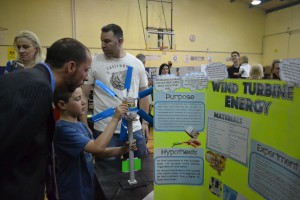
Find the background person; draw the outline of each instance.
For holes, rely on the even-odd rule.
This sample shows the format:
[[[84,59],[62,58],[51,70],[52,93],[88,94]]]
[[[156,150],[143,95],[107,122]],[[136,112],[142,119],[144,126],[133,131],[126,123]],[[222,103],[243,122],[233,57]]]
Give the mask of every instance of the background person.
[[[254,64],[251,68],[249,75],[249,79],[253,79],[258,80],[263,78],[264,77],[263,68],[261,64]]]
[[[143,54],[137,54],[136,57],[138,59],[142,62],[145,67],[146,61],[146,56]]]
[[[164,63],[160,65],[159,70],[159,75],[165,75],[170,74],[170,66],[168,64]]]
[[[240,57],[240,61],[241,67],[240,65],[239,71],[237,74],[236,72],[233,74],[243,79],[245,79],[249,78],[249,75],[251,67],[248,63],[248,57],[246,56],[242,56]]]
[[[237,51],[233,51],[231,54],[231,57],[233,64],[231,67],[227,68],[229,78],[239,78],[239,76],[238,75],[234,75],[234,73],[238,73],[239,71],[240,65],[239,61],[240,63],[240,55]]]
[[[168,61],[168,63],[166,63],[170,66],[168,67],[171,68],[173,64],[172,61]]]
[[[271,70],[271,79],[274,79],[281,80],[280,77],[280,68],[279,64],[281,63],[280,60],[273,60]]]
[[[151,94],[146,97],[147,98],[148,98],[149,103],[149,107],[148,112],[150,115],[151,117],[152,106],[153,108],[153,103],[152,94]],[[136,54],[136,58],[140,60],[143,64],[145,67],[146,61],[146,56],[143,54],[138,54],[137,56]],[[150,74],[145,70],[146,75],[147,77],[148,83],[148,87],[152,87],[153,85],[153,80]],[[148,125],[149,131],[145,133],[146,140],[146,144],[147,142],[150,137],[150,125]],[[143,123],[143,119],[140,118],[140,122]]]
[[[33,32],[25,30],[22,30],[14,39],[14,46],[17,52],[17,59],[13,61],[8,61],[5,69],[4,73],[7,73],[22,69],[31,68],[35,66],[38,63],[42,61],[42,51],[39,39],[38,38]]]

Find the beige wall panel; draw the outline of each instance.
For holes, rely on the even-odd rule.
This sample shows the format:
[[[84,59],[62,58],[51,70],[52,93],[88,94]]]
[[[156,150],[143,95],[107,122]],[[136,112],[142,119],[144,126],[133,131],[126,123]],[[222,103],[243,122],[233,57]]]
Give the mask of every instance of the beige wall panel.
[[[264,54],[263,64],[266,65],[270,65],[274,59],[278,59],[287,58],[288,46],[288,34],[279,34],[281,35],[276,35],[270,36],[265,38],[263,43],[264,45],[264,49],[263,56]]]
[[[223,51],[230,52],[234,50],[244,52],[261,53],[262,49],[261,50],[262,37],[264,30],[264,18],[265,14],[260,10],[249,9],[246,4],[240,2],[230,3],[225,0],[218,1],[204,0],[200,1],[192,0],[181,1],[177,0],[174,10],[175,16],[174,28],[176,33],[177,49],[190,50],[200,50],[205,51],[208,49],[211,51]],[[191,43],[188,39],[190,34],[194,34],[198,37],[195,43]],[[177,13],[175,9],[181,10]]]
[[[43,47],[42,49],[44,58],[46,54],[46,47],[51,45],[55,41],[61,38],[66,37],[72,37],[72,25],[71,0],[32,0],[28,1],[18,0],[12,0],[8,1],[4,0],[0,0],[0,26],[8,29],[9,30],[0,33],[0,53],[1,51],[0,60],[0,65],[2,66],[6,64],[7,60],[7,46],[13,45],[13,41],[16,34],[17,34],[22,30],[29,30],[35,33],[39,38]]]
[[[134,48],[145,49],[144,39],[142,26],[139,11],[138,5],[138,1],[134,0],[116,0],[110,1],[88,0],[80,1],[76,0],[76,19],[77,39],[81,40],[88,46],[94,48],[101,48],[100,38],[101,28],[105,25],[111,23],[115,23],[121,26],[123,30],[124,34],[125,41],[124,46],[126,48]],[[145,17],[145,2],[140,6],[144,13],[143,17]]]
[[[300,58],[300,5],[299,5],[284,9],[271,13],[266,16],[266,25],[265,30],[266,34],[265,34],[263,42],[263,65],[269,65],[273,59],[299,58]]]
[[[300,5],[296,5],[298,6],[295,6],[284,9],[274,12],[268,14],[267,13],[266,18],[265,35],[269,35],[271,34],[278,33],[300,29]]]
[[[43,46],[49,46],[56,40],[63,37],[72,37],[71,0],[53,0],[49,1],[43,0],[32,0],[28,1],[18,0],[12,0],[8,1],[4,0],[0,0],[0,26],[7,28],[7,35],[6,40],[0,45],[12,45],[14,36],[22,30],[28,30],[32,31],[37,34]]]
[[[300,58],[300,31],[296,33],[291,35],[289,43],[288,58]]]
[[[298,29],[299,31],[300,27],[300,5],[296,5],[298,6],[295,6],[289,9],[291,9],[291,19],[292,17],[291,29],[295,29],[293,30]]]
[[[266,19],[265,31],[265,35],[269,35],[271,34],[284,32],[288,31],[290,26],[291,26],[291,15],[289,11],[290,11],[290,8],[286,9],[285,9],[274,12],[267,14]]]

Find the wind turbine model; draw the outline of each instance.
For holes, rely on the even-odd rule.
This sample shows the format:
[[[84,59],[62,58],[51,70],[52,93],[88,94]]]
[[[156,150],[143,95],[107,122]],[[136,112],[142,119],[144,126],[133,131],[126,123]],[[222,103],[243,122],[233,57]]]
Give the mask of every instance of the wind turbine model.
[[[127,131],[128,133],[128,137],[129,145],[133,144],[133,127],[132,122],[136,120],[137,114],[142,118],[148,122],[149,124],[153,124],[153,119],[142,109],[138,110],[135,106],[134,108],[135,103],[134,103],[136,99],[141,99],[153,93],[153,88],[151,87],[144,91],[140,92],[136,98],[132,98],[128,97],[128,94],[130,89],[133,69],[131,66],[128,66],[126,77],[124,85],[124,89],[126,89],[126,96],[123,100],[118,97],[114,92],[114,91],[110,89],[106,86],[100,81],[96,79],[96,85],[102,89],[109,95],[113,98],[117,98],[121,101],[127,102],[129,106],[129,109],[126,115],[122,119],[120,135],[120,140],[125,141],[127,137]],[[128,181],[124,181],[120,183],[123,189],[127,189],[139,187],[147,185],[147,183],[141,179],[138,181],[136,180],[134,170],[134,152],[131,150],[129,150],[130,175],[130,179]],[[110,108],[91,117],[91,121],[95,122],[104,119],[113,115],[116,108]]]

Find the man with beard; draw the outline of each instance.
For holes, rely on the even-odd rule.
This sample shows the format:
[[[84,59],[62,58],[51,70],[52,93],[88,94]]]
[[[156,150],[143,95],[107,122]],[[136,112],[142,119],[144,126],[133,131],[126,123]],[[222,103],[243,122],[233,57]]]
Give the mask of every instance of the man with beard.
[[[124,51],[123,46],[124,39],[121,27],[115,24],[109,24],[101,28],[101,46],[104,54],[99,54],[93,57],[91,68],[88,74],[88,81],[86,81],[82,87],[83,92],[87,98],[89,94],[92,86],[97,80],[99,80],[116,93],[121,100],[125,97],[137,98],[139,92],[147,89],[148,83],[143,63],[134,56]],[[136,121],[133,121],[133,136],[136,140],[137,150],[134,155],[140,157],[147,155],[147,150],[145,136],[149,134],[148,123],[143,120],[141,124],[137,117]],[[94,110],[94,114],[97,114],[109,108],[116,107],[122,102],[117,98],[113,98],[108,95],[99,87],[95,87],[93,92]],[[120,133],[120,122],[108,146],[109,147],[114,147],[123,146],[126,142],[119,139]],[[99,121],[94,124],[94,136],[95,138],[104,131],[104,130],[111,118],[111,117]],[[124,84],[128,67],[129,65],[133,68],[131,84],[129,92],[127,97],[127,92],[124,88]],[[143,98],[139,100],[139,108],[148,113],[149,109],[149,103],[148,98]],[[86,115],[80,119],[87,124]],[[137,100],[135,100],[135,106],[137,106]],[[119,157],[115,157],[115,159],[120,159],[120,155]]]
[[[83,83],[87,77],[87,72],[91,64],[91,58],[90,51],[81,43],[75,39],[67,38],[59,40],[52,44],[48,50],[45,62],[37,64],[34,68],[18,71],[4,75],[0,77],[0,138],[0,157],[1,161],[0,170],[0,193],[1,199],[8,199],[12,200],[17,199],[43,200],[44,198],[46,177],[47,173],[47,164],[50,153],[53,157],[52,142],[55,122],[53,116],[53,93],[56,88],[72,91]],[[55,195],[47,198],[53,199],[56,196]]]

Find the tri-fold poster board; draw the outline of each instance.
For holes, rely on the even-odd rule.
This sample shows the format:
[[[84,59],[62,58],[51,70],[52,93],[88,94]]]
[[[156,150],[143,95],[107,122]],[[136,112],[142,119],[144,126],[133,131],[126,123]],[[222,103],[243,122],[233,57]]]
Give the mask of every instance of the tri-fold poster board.
[[[154,99],[154,200],[211,199],[234,200],[284,199],[295,200],[300,199],[300,67],[299,59],[284,60],[281,69],[281,76],[286,81],[270,80],[227,79],[226,67],[220,63],[214,63],[206,68],[205,72],[194,72],[179,76],[174,75],[158,76],[155,81],[153,93]],[[193,138],[200,141],[201,145],[195,148],[186,143]]]

